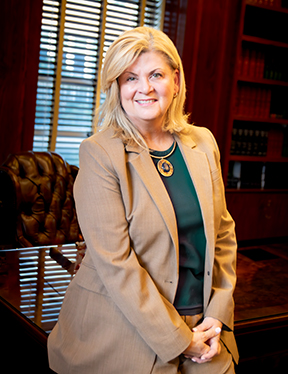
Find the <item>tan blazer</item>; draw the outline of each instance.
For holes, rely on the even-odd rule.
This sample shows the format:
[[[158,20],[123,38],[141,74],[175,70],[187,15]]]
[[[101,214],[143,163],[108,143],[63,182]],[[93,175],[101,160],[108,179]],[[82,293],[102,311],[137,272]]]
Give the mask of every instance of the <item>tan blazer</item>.
[[[79,271],[67,290],[58,322],[48,339],[48,351],[51,368],[58,373],[137,374],[149,374],[157,355],[166,363],[182,353],[191,341],[192,333],[173,306],[178,280],[178,241],[176,219],[171,201],[148,152],[137,146],[124,146],[121,140],[113,136],[113,130],[109,129],[96,134],[84,141],[80,148],[80,168],[74,189],[78,219],[87,245],[87,253]],[[186,162],[197,192],[202,212],[207,243],[204,284],[204,315],[219,319],[225,326],[222,332],[222,339],[237,361],[238,355],[233,333],[233,312],[234,306],[232,296],[235,285],[236,247],[234,224],[226,208],[218,148],[212,135],[207,129],[193,126],[192,136],[175,137]]]

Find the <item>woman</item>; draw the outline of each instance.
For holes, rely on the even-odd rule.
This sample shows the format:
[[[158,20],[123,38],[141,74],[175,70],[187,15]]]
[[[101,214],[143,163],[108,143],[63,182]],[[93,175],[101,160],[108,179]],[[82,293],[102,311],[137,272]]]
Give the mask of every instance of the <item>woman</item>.
[[[236,242],[233,221],[226,209],[218,149],[212,134],[207,129],[188,125],[183,110],[185,95],[185,84],[182,64],[174,45],[165,34],[150,28],[142,27],[126,32],[113,43],[107,52],[102,73],[102,86],[106,99],[100,113],[100,131],[82,143],[80,150],[80,168],[74,189],[77,213],[87,247],[86,255],[77,274],[67,290],[58,322],[47,340],[51,368],[58,373],[136,374],[181,373],[234,373],[233,361],[237,361],[237,350],[233,334],[233,292],[235,285]]]

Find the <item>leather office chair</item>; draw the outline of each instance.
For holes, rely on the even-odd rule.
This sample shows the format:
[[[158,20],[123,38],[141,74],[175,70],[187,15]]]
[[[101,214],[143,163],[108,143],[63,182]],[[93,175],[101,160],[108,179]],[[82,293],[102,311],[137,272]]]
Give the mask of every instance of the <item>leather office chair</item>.
[[[29,151],[10,155],[0,168],[0,244],[11,247],[27,247],[51,245],[57,245],[84,241],[77,220],[73,195],[73,186],[78,170],[76,166],[70,165],[62,159],[60,155],[53,152],[35,152]]]

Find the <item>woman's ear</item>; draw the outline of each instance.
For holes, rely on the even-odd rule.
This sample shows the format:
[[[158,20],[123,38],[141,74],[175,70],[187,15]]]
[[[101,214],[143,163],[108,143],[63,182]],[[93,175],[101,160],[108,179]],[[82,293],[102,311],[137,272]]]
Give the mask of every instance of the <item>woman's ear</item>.
[[[178,69],[177,68],[174,72],[174,94],[178,95],[180,87],[179,81],[180,83],[180,76],[179,76],[180,74]]]

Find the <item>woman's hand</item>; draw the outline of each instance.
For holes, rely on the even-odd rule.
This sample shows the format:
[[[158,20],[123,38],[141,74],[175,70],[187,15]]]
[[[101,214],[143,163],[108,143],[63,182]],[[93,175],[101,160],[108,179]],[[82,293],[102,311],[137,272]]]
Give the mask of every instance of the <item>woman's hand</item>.
[[[206,317],[202,323],[192,330],[194,332],[192,341],[188,347],[183,353],[187,359],[188,357],[195,362],[200,363],[204,363],[212,360],[213,357],[219,355],[221,350],[220,341],[220,335],[222,327],[222,323],[218,320],[211,317]]]

